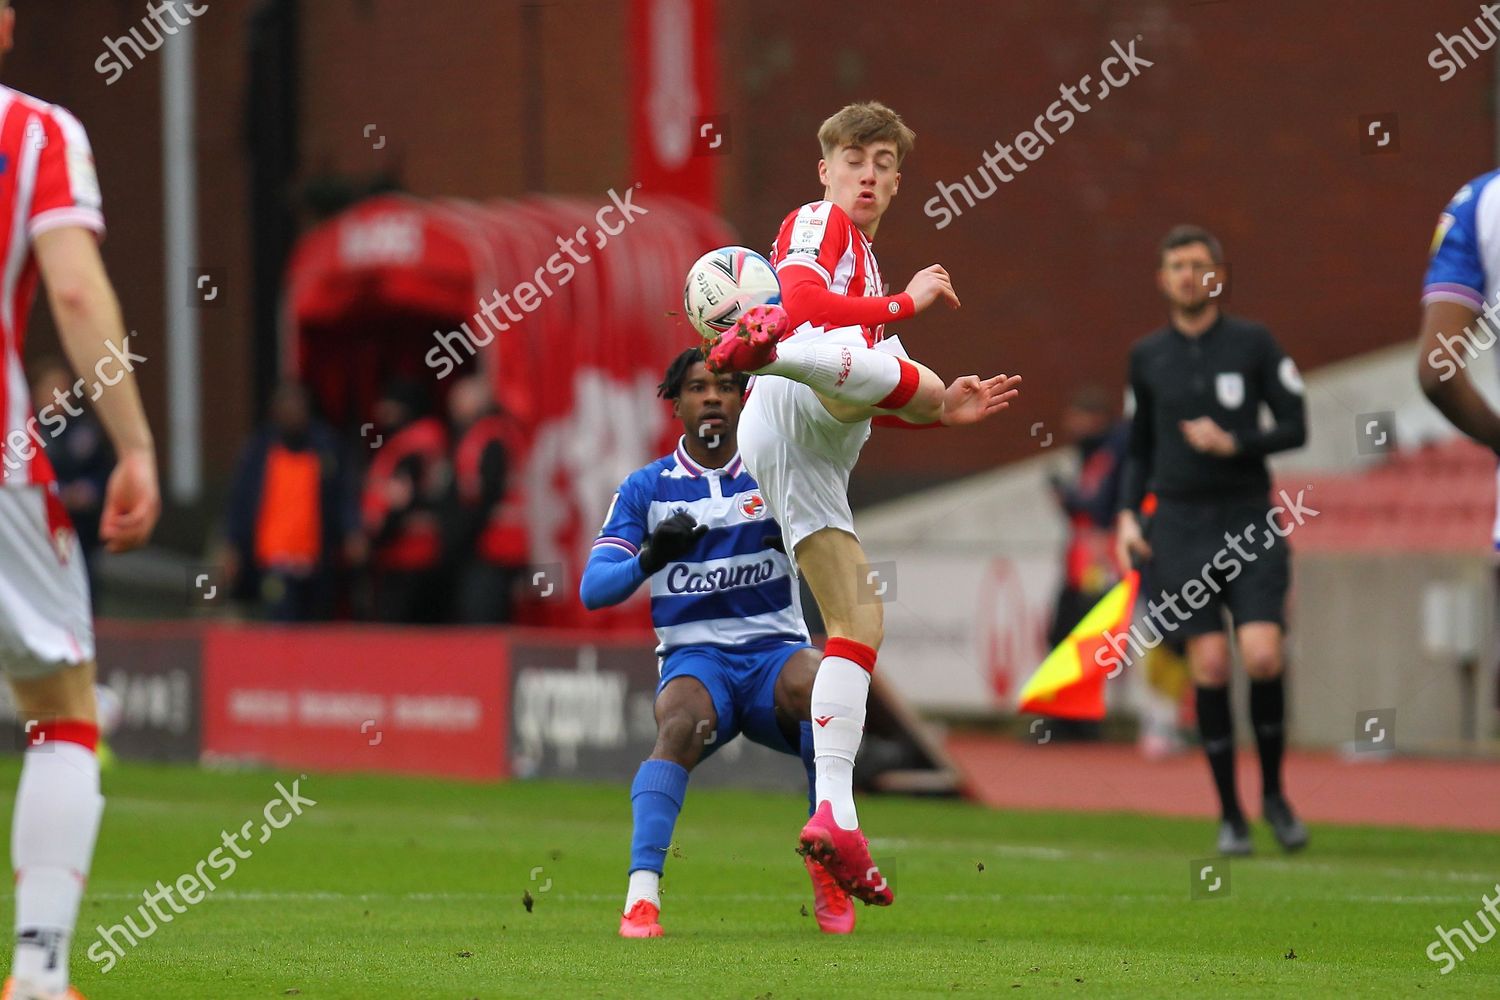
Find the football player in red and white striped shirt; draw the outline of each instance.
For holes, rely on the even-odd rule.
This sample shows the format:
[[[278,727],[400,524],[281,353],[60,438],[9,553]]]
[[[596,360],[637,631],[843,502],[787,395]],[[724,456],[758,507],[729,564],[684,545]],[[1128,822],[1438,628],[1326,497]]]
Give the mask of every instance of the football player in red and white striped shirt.
[[[885,295],[871,241],[900,184],[900,164],[913,145],[914,134],[889,107],[873,102],[846,106],[819,129],[823,199],[796,210],[783,222],[771,257],[781,282],[783,305],[751,308],[709,351],[710,368],[756,373],[739,429],[740,453],[782,530],[786,550],[816,597],[829,636],[812,692],[818,809],[801,832],[801,846],[842,889],[870,904],[889,905],[894,895],[872,860],[859,828],[852,792],[853,765],[862,737],[869,686],[883,632],[882,592],[855,533],[847,492],[849,476],[874,420],[908,426],[970,425],[1000,411],[1016,396],[1020,377],[961,377],[945,388],[939,376],[908,358],[897,340],[885,340],[884,324],[914,315],[940,300],[960,306],[947,272],[937,263],[917,273],[900,295]]]
[[[97,246],[104,229],[100,193],[87,135],[79,122],[64,109],[0,86],[0,220],[0,354],[0,669],[9,681],[28,739],[12,824],[16,942],[11,973],[0,1000],[53,1000],[78,996],[69,986],[69,950],[103,808],[99,787],[94,650],[90,600],[81,551],[58,494],[45,446],[87,393],[119,456],[106,490],[100,536],[115,553],[142,545],[155,525],[160,509],[154,446],[135,382],[121,312]],[[34,415],[22,362],[24,336],[38,277],[44,286],[64,351],[80,377],[73,391]],[[0,0],[0,54],[12,47],[15,15],[7,0]]]

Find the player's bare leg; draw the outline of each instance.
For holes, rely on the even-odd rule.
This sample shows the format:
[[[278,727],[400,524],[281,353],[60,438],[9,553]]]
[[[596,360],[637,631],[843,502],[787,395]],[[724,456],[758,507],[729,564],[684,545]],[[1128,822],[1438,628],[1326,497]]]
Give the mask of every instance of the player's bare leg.
[[[717,717],[712,698],[702,682],[687,675],[670,680],[656,699],[655,710],[658,732],[654,750],[638,771],[631,790],[633,830],[628,892],[619,932],[622,937],[661,937],[659,885],[674,826],[684,799],[689,772],[701,758],[707,745],[716,737]]]
[[[869,854],[867,841],[859,829],[852,788],[854,762],[862,739],[868,693],[878,648],[883,637],[883,605],[878,601],[862,600],[858,568],[867,562],[861,545],[851,533],[827,527],[804,538],[796,547],[797,563],[822,612],[829,637],[813,688],[811,700],[818,807],[800,835],[801,849],[829,872],[850,894],[870,904],[890,905],[894,895]]]
[[[1238,627],[1236,636],[1242,661],[1249,677],[1250,715],[1261,765],[1263,815],[1283,849],[1296,852],[1308,843],[1308,831],[1297,818],[1285,796],[1282,786],[1282,765],[1285,740],[1284,728],[1285,702],[1284,686],[1283,629],[1275,622],[1247,622]]]
[[[16,888],[15,945],[12,973],[5,996],[23,1000],[78,997],[68,986],[68,956],[103,809],[95,747],[97,739],[94,663],[87,661],[44,678],[12,681],[12,691],[28,737],[12,825],[12,857]]]
[[[810,713],[812,692],[821,657],[817,651],[809,648],[793,654],[784,665],[776,683],[775,704],[778,724],[789,744],[799,747],[809,778],[809,818],[815,813],[817,807],[816,786],[815,745]],[[821,864],[805,854],[803,860],[812,882],[814,894],[814,914],[821,932],[835,934],[851,934],[855,925],[855,911],[848,893]]]

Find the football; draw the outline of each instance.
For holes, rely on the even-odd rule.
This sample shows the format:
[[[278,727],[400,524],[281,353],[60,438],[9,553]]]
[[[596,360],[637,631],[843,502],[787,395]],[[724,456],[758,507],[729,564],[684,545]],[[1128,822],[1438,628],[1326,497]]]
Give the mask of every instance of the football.
[[[759,254],[745,247],[731,246],[713,250],[699,258],[689,270],[684,290],[684,309],[689,320],[705,341],[712,343],[747,309],[756,305],[779,304],[781,293],[778,277],[770,262]]]

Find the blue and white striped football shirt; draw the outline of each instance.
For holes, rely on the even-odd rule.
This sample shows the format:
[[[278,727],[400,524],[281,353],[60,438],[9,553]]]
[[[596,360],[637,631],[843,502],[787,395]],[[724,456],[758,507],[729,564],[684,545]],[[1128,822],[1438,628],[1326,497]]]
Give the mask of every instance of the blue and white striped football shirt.
[[[1478,318],[1456,339],[1471,358],[1494,343],[1494,325],[1500,316],[1500,239],[1500,171],[1490,171],[1465,184],[1453,197],[1441,215],[1430,248],[1430,260],[1424,283],[1422,305],[1445,300],[1484,314],[1489,323]],[[1466,363],[1447,346],[1450,358],[1439,358],[1441,348],[1430,352],[1427,363],[1438,369],[1444,381]],[[1500,509],[1498,508],[1492,534],[1494,549],[1500,553]]]
[[[652,620],[659,638],[659,656],[677,647],[703,645],[733,648],[750,648],[809,641],[797,586],[787,556],[766,543],[782,534],[758,487],[737,455],[721,469],[704,469],[689,456],[681,439],[673,453],[633,473],[621,484],[594,545],[595,552],[612,547],[634,556],[660,522],[682,509],[709,529],[688,557],[668,564],[650,578]]]

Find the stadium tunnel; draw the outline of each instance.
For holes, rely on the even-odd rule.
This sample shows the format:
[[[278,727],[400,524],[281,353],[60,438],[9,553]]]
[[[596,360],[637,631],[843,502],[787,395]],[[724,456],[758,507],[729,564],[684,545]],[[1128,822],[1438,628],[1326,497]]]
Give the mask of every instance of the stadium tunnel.
[[[550,593],[520,608],[524,624],[581,625],[586,613],[576,598],[576,581],[614,486],[630,472],[670,449],[679,432],[654,390],[668,361],[697,337],[680,313],[682,277],[704,247],[735,243],[735,232],[719,217],[679,199],[650,198],[640,216],[610,232],[600,227],[601,206],[585,199],[540,197],[482,202],[392,194],[366,199],[305,233],[292,252],[283,283],[280,338],[283,374],[306,382],[328,420],[351,434],[370,419],[379,392],[394,377],[425,387],[438,412],[457,377],[478,371],[492,381],[497,404],[517,422],[519,454],[512,456],[516,486],[525,489],[531,566],[558,570]],[[497,331],[483,321],[480,306],[501,294],[527,308]],[[589,614],[586,623],[596,627],[615,617],[640,625],[633,604],[609,614]],[[589,234],[567,256],[562,242],[582,232]]]

